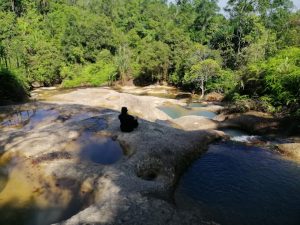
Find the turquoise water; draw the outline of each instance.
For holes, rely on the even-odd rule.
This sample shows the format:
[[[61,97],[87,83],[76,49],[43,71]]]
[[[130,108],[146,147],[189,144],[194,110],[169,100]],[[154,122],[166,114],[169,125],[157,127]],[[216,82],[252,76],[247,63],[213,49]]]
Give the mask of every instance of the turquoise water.
[[[206,107],[207,105],[207,104],[196,102],[190,102],[192,103],[188,103],[187,106],[188,107],[192,107],[190,108],[197,107]]]
[[[168,106],[165,106],[157,107],[173,119],[179,118],[179,117],[192,115],[201,116],[211,119],[215,117],[217,114],[213,112],[209,111],[206,111],[205,108],[200,107],[196,107],[186,108],[181,106],[176,105],[172,105]]]
[[[211,146],[208,151],[189,168],[181,179],[175,195],[176,203],[178,207],[189,209],[196,207],[200,209],[206,219],[214,221],[223,225],[300,225],[300,163],[295,162],[284,159],[279,155],[261,148],[250,146],[246,146],[241,143],[234,143],[229,141],[216,144]]]

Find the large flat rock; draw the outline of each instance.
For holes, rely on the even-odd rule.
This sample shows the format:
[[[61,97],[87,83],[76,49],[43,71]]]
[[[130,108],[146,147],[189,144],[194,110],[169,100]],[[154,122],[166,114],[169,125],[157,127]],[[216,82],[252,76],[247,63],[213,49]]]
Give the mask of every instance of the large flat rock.
[[[180,211],[172,202],[172,197],[177,181],[185,169],[207,149],[208,144],[220,137],[218,133],[214,131],[201,130],[201,126],[194,126],[192,130],[182,128],[187,121],[165,123],[152,122],[157,120],[170,119],[156,107],[161,104],[178,100],[169,100],[146,96],[136,96],[128,94],[122,94],[109,89],[83,89],[78,91],[71,92],[55,96],[49,102],[29,104],[23,107],[35,110],[42,109],[46,112],[55,111],[57,116],[51,117],[47,120],[21,126],[4,128],[0,132],[0,150],[3,158],[8,158],[20,157],[28,170],[34,181],[50,183],[47,187],[41,187],[42,193],[48,194],[67,191],[83,199],[87,199],[84,208],[66,220],[57,224],[210,224],[202,220],[196,211]],[[108,165],[103,165],[81,160],[77,152],[81,148],[75,144],[87,131],[95,137],[108,137],[118,142],[123,148],[124,156],[114,164]],[[139,127],[131,133],[122,133],[119,128],[118,111],[124,104],[135,114],[142,114]],[[214,128],[214,123],[209,121],[204,122],[207,127]],[[18,105],[18,110],[22,111],[22,107]],[[204,124],[202,117],[200,122]]]

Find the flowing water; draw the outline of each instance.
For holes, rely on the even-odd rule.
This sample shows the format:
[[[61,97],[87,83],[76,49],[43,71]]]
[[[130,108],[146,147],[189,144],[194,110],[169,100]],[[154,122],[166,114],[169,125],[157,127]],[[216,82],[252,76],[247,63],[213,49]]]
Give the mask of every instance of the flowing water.
[[[210,146],[209,150],[188,169],[181,180],[175,194],[176,204],[180,207],[187,209],[198,207],[206,219],[214,221],[223,225],[296,225],[300,225],[300,164],[286,159],[276,153],[254,146],[247,146],[242,143],[229,141],[216,144]]]

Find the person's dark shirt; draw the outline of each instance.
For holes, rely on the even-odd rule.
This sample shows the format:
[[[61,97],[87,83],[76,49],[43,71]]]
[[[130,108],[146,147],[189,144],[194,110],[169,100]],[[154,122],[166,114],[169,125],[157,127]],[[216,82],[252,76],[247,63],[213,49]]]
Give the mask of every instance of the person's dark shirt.
[[[132,130],[138,126],[138,123],[136,119],[132,116],[126,113],[127,114],[121,113],[119,116],[120,123],[121,123],[120,127],[121,131],[125,132],[129,132],[134,131]]]

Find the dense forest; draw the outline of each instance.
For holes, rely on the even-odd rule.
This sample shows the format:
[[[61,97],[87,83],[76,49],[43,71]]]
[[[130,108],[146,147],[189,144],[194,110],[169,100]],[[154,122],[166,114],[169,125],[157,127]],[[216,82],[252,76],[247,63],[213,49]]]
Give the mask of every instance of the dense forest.
[[[144,85],[157,82],[171,84],[187,90],[199,92],[201,96],[212,91],[223,93],[228,100],[239,101],[252,100],[264,110],[271,112],[287,112],[300,115],[300,11],[295,11],[291,0],[229,0],[225,9],[225,13],[221,13],[216,0],[179,0],[175,1],[157,0],[0,0],[0,100],[22,100],[30,88],[40,86],[49,86],[59,84],[63,87],[96,86],[117,81],[123,83],[133,80],[135,84]]]

